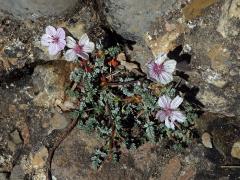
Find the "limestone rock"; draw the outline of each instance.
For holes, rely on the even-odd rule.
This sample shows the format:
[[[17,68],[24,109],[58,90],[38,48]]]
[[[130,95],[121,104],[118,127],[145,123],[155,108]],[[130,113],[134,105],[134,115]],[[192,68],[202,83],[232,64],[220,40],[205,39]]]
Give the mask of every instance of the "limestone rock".
[[[10,136],[12,140],[15,144],[21,144],[22,142],[22,140],[18,131],[16,130],[10,134]]]
[[[209,148],[213,148],[211,140],[211,137],[209,133],[205,132],[202,136],[202,142],[205,147]]]
[[[223,6],[222,9],[222,14],[220,18],[219,23],[217,28],[218,32],[220,32],[223,37],[225,38],[233,36],[237,36],[239,33],[240,32],[238,23],[240,22],[240,12],[239,14],[240,9],[239,4],[240,6],[240,0],[227,0]]]
[[[50,126],[48,134],[49,132],[49,134],[55,129],[64,129],[66,126],[67,128],[67,126],[69,122],[64,115],[59,113],[60,112],[56,112],[52,115],[54,116],[50,119],[49,124]]]
[[[77,0],[67,0],[69,1],[61,0],[54,0],[50,1],[46,0],[17,0],[19,1],[9,0],[10,1],[1,0],[0,2],[1,6],[0,10],[3,11],[3,10],[12,13],[16,16],[22,18],[36,18],[41,16],[52,15],[62,15],[62,13],[66,13],[67,9],[68,10],[74,9],[79,1]]]
[[[69,83],[69,76],[71,71],[74,67],[75,66],[70,64],[64,61],[58,61],[60,62],[52,65],[40,66],[38,66],[35,68],[33,76],[32,76],[34,84],[34,88],[37,95],[34,99],[34,103],[39,106],[46,107],[51,107],[55,106],[56,102],[57,101],[61,101],[62,103],[64,102],[65,92],[65,88],[67,84],[68,81]]]
[[[236,141],[232,147],[231,153],[232,157],[239,159],[240,159],[240,141],[237,141],[237,143]]]
[[[150,29],[151,24],[158,18],[174,9],[180,5],[174,0],[167,0],[169,1],[161,0],[151,0],[147,1],[143,0],[122,0],[118,1],[112,0],[107,0],[103,2],[105,8],[103,13],[106,17],[107,22],[121,35],[125,38],[131,40],[143,39],[144,36]]]
[[[45,147],[41,147],[35,154],[33,157],[32,162],[32,164],[33,168],[37,169],[41,169],[45,166],[47,159],[48,155],[48,151]]]

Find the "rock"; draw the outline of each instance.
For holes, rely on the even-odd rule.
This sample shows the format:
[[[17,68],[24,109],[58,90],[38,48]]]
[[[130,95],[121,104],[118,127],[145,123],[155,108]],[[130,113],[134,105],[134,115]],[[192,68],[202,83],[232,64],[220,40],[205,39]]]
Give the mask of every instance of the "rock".
[[[10,1],[0,0],[1,6],[0,10],[3,11],[7,11],[11,13],[15,16],[22,18],[30,18],[34,19],[39,17],[41,16],[58,15],[62,15],[68,11],[66,10],[69,10],[74,9],[79,1],[77,0],[71,0],[67,1],[63,0],[54,0],[50,2],[47,0],[42,0],[38,1],[34,0],[20,0],[16,2],[11,0]]]
[[[206,109],[210,112],[222,113],[227,111],[229,107],[229,103],[230,103],[227,99],[220,95],[218,95],[212,91],[213,90],[209,87],[205,87],[207,88],[201,90],[197,96],[197,97],[201,102],[202,103],[207,107]]]
[[[10,156],[10,154],[6,152],[7,153],[1,152],[0,159],[0,172],[10,172],[12,168],[13,164],[12,165],[13,158],[11,154]]]
[[[59,27],[63,27],[66,28],[68,32],[70,32],[73,36],[74,37],[78,39],[85,33],[86,23],[85,23],[80,20],[76,21],[78,22],[72,24],[65,21],[64,22],[60,22],[56,25]]]
[[[20,165],[15,165],[17,166],[14,166],[13,170],[11,172],[10,180],[17,180],[20,179],[18,180],[24,179],[25,175],[25,173]]]
[[[34,155],[32,161],[32,165],[34,169],[41,169],[45,166],[47,159],[48,155],[48,151],[47,148],[43,147],[41,147]]]
[[[17,145],[22,143],[22,140],[18,131],[16,130],[10,134],[11,140]]]
[[[78,179],[89,179],[91,176],[92,178],[91,173],[93,173],[93,169],[91,167],[91,156],[97,146],[101,146],[102,143],[95,137],[92,135],[88,135],[78,129],[74,129],[68,137],[67,137],[56,151],[53,159],[52,166],[52,175],[56,177],[58,180],[71,179],[71,180]]]
[[[49,134],[55,129],[64,129],[69,123],[69,119],[68,121],[64,115],[57,112],[55,112],[49,122],[50,128],[48,132]]]
[[[205,132],[202,136],[202,142],[205,147],[209,148],[213,148],[211,140],[211,137],[209,133]]]
[[[224,47],[220,44],[216,44],[211,47],[210,48],[209,53],[208,51],[208,56],[211,61],[211,66],[214,71],[218,72],[222,73],[221,72],[225,74],[225,73],[229,72],[229,68],[230,68],[227,64],[229,60],[230,56],[230,51]]]
[[[162,172],[161,177],[160,179],[163,180],[173,180],[177,179],[178,175],[179,171],[180,173],[181,168],[181,164],[180,159],[176,156],[174,157],[171,159],[170,159],[168,163],[164,168]]]
[[[232,157],[239,159],[240,159],[240,141],[238,141],[234,143],[232,147],[231,153]]]
[[[146,143],[146,144],[143,145],[136,150],[132,152],[132,157],[134,158],[135,166],[143,171],[147,171],[148,170],[152,167],[155,162],[157,158],[157,155],[153,149],[157,147],[155,145]]]
[[[3,180],[8,180],[7,175],[6,173],[0,173],[0,179]]]
[[[237,147],[233,145],[235,144],[234,143],[239,141],[240,135],[238,120],[233,118],[219,118],[217,119],[216,119],[209,124],[209,132],[211,132],[212,138],[213,143],[215,148],[225,157],[231,157],[232,151],[233,150],[232,147]],[[240,149],[234,149],[234,152],[238,152],[236,151]]]
[[[216,0],[207,0],[203,2],[204,1],[198,0],[193,0],[183,8],[183,14],[186,20],[191,20],[199,16],[203,15],[203,13],[204,9],[205,9],[210,6],[216,2]]]
[[[240,20],[240,12],[239,14],[240,9],[239,4],[240,4],[240,0],[226,0],[224,5],[222,7],[222,15],[221,15],[217,29],[217,31],[221,33],[221,35],[225,38],[230,37],[230,38],[238,35],[240,31],[239,30],[239,26],[237,25],[237,21],[239,24]]]
[[[192,167],[187,167],[186,169],[182,170],[180,176],[176,179],[179,180],[190,180],[194,179],[194,178],[196,174],[196,168]]]
[[[135,40],[143,40],[145,34],[150,31],[151,25],[160,17],[164,14],[168,13],[181,5],[175,0],[170,0],[166,1],[162,0],[151,0],[147,1],[143,0],[122,0],[118,1],[110,0],[105,1],[100,1],[104,4],[103,7],[104,12],[103,13],[106,17],[107,22],[112,26],[114,30],[116,30],[118,34],[122,35],[126,39],[137,41]]]
[[[1,63],[0,69],[0,73],[4,71],[7,72],[11,71],[18,68],[19,69],[24,67],[26,63],[27,59],[28,58],[23,58],[25,59],[21,58],[26,55],[27,51],[26,50],[25,44],[24,44],[18,39],[14,39],[16,40],[9,41],[8,43],[4,43],[3,46],[2,51],[0,48],[0,65]]]
[[[155,57],[161,52],[163,52],[167,53],[170,51],[171,51],[176,48],[177,44],[176,43],[177,38],[183,33],[184,33],[184,26],[180,24],[174,24],[174,28],[170,30],[167,30],[167,32],[161,35],[160,35],[156,38],[151,38],[150,35],[145,38],[146,41],[151,50]]]
[[[65,94],[65,88],[67,84],[70,80],[69,81],[69,76],[71,71],[74,67],[75,66],[70,64],[64,61],[58,61],[60,62],[52,65],[45,65],[37,66],[34,71],[34,74],[32,75],[34,86],[35,91],[37,95],[34,99],[34,103],[38,106],[45,107],[54,107],[56,103],[56,101],[64,102]]]
[[[134,44],[136,45],[133,45],[133,50],[127,49],[127,56],[131,57],[131,59],[129,59],[133,62],[136,62],[140,64],[140,67],[143,72],[147,72],[147,68],[146,63],[150,60],[154,58],[152,53],[150,49],[143,45],[138,44]]]

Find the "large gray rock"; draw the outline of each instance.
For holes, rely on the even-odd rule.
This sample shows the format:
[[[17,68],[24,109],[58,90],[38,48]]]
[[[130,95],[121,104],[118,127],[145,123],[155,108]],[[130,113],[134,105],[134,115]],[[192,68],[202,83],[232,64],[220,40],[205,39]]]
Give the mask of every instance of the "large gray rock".
[[[141,40],[144,34],[149,31],[152,24],[159,18],[164,14],[169,12],[180,5],[176,0],[147,0],[149,1],[143,0],[101,0],[103,3],[105,8],[103,13],[105,14],[107,22],[112,26],[114,30],[125,38],[132,40]]]
[[[30,0],[0,0],[0,11],[6,11],[13,14],[15,16],[22,17],[35,18],[41,16],[56,15],[60,15],[70,9],[74,9],[79,1],[79,0]]]

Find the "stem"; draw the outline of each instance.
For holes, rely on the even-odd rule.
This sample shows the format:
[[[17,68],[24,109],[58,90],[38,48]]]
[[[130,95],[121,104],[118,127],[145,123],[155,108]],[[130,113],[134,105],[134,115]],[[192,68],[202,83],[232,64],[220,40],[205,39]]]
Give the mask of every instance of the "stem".
[[[105,85],[105,86],[116,87],[129,85],[133,85],[133,84],[141,82],[141,80],[132,80],[134,81],[122,82],[110,82]]]

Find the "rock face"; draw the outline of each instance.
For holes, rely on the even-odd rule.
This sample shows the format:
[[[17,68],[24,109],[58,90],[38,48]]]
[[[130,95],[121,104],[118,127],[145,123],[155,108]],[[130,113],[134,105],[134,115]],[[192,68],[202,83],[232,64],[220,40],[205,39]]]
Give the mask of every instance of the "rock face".
[[[106,17],[107,22],[112,26],[114,30],[125,38],[131,40],[143,40],[145,33],[147,33],[152,25],[157,19],[177,6],[176,0],[151,0],[147,1],[143,0],[121,0],[117,1],[113,0],[103,0],[104,8],[104,13]]]
[[[61,15],[68,10],[73,9],[74,9],[79,1],[80,0],[67,0],[69,1],[61,0],[50,0],[52,1],[46,0],[17,0],[19,1],[11,0],[0,0],[1,7],[0,8],[1,11],[7,11],[11,13],[15,16],[20,17],[35,18],[40,16],[57,15]]]

